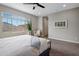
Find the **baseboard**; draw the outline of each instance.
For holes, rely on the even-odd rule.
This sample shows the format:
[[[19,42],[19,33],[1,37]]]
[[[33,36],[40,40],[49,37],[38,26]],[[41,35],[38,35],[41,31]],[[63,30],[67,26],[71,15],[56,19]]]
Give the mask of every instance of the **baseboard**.
[[[49,39],[53,40],[57,40],[66,42],[75,43],[79,44],[79,42],[67,40],[56,39],[48,38]]]

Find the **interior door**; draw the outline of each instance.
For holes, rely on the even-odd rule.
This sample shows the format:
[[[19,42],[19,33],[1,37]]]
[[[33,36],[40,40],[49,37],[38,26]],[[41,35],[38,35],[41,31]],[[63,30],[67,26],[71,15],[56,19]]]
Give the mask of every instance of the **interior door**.
[[[48,37],[48,17],[46,16],[44,17],[43,18],[43,36]]]

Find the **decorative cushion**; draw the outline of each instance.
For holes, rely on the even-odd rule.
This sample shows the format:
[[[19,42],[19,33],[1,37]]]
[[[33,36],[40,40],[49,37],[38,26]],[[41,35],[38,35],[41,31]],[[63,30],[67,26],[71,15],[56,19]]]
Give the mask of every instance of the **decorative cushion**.
[[[31,39],[31,46],[38,49],[40,48],[41,43],[38,37],[32,36]]]

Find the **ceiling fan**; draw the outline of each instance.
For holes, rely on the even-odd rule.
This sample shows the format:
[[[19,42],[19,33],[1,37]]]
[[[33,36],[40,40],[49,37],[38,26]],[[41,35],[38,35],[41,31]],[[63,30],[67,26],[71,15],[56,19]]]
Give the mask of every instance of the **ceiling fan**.
[[[29,5],[33,5],[33,10],[35,10],[36,6],[35,5],[39,6],[38,7],[44,8],[46,7],[38,3],[24,3],[22,4]]]

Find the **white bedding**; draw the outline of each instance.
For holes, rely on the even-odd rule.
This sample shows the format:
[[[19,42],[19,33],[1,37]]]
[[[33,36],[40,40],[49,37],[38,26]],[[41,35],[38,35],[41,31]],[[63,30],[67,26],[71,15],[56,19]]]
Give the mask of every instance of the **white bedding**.
[[[29,56],[38,55],[48,48],[47,41],[46,39],[40,38],[39,37],[41,44],[40,49],[39,51],[38,49],[36,53],[32,51],[33,49],[33,47],[31,47],[31,36],[29,35],[20,35],[22,36],[18,36],[6,38],[0,39],[0,56]]]

